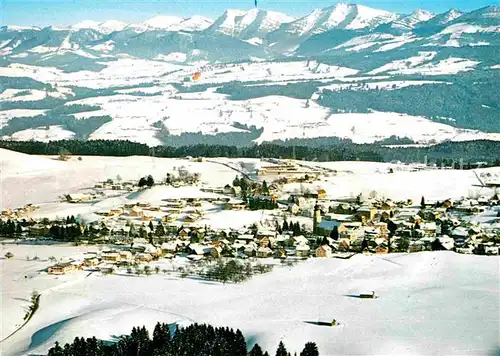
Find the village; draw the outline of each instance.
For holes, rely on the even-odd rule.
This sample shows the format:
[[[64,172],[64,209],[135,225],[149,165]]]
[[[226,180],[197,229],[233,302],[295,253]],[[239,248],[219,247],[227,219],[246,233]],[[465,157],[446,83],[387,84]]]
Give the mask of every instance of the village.
[[[491,195],[453,201],[444,196],[442,201],[426,200],[424,196],[418,203],[411,200],[395,201],[374,192],[346,198],[329,198],[327,190],[317,186],[323,176],[335,175],[335,171],[308,167],[288,161],[275,160],[251,173],[242,172],[224,186],[208,186],[202,183],[200,174],[179,166],[159,181],[149,175],[141,178],[138,182],[122,180],[119,176],[108,179],[80,192],[71,192],[59,198],[70,213],[73,208],[82,213],[50,218],[43,216],[41,207],[29,204],[17,209],[3,211],[0,216],[0,236],[13,239],[17,244],[70,242],[76,245],[95,245],[96,251],[60,259],[52,258],[53,264],[46,270],[49,274],[60,275],[79,270],[98,271],[104,274],[148,275],[154,272],[175,273],[183,277],[195,275],[205,278],[214,278],[214,266],[221,267],[216,274],[232,260],[245,265],[247,278],[255,271],[262,273],[281,263],[288,265],[309,258],[349,258],[357,253],[369,254],[410,253],[423,251],[446,250],[463,254],[498,255],[500,246],[499,195],[493,191]],[[218,228],[212,224],[214,218],[226,212],[239,212],[243,214],[250,211],[260,213],[260,218],[237,227]],[[295,190],[284,189],[291,184],[295,184]],[[6,252],[6,259],[14,257],[12,253]],[[223,276],[224,282],[232,276]]]

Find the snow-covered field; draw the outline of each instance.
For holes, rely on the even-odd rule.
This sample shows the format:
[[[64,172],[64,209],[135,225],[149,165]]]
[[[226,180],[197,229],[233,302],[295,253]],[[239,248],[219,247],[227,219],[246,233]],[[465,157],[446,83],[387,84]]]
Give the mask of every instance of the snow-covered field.
[[[174,64],[163,61],[143,60],[132,58],[121,58],[115,61],[101,63],[107,67],[98,72],[84,71],[68,73],[53,67],[41,67],[16,63],[0,68],[0,76],[15,77],[29,77],[36,80],[62,86],[77,85],[82,87],[97,88],[105,88],[123,85],[135,85],[154,82],[164,84],[183,81],[187,77],[191,77],[196,71],[202,71],[202,76],[196,83],[211,84],[225,83],[235,81],[276,81],[306,79],[306,80],[340,78],[356,75],[359,71],[354,69],[328,65],[314,61],[300,61],[283,63],[277,62],[266,62],[262,63],[254,62],[234,64],[206,66],[199,64]],[[160,58],[164,60],[173,58]],[[178,55],[174,61],[178,61]]]
[[[370,143],[392,136],[407,137],[424,143],[433,142],[486,139],[499,140],[498,134],[466,130],[434,122],[424,117],[396,114],[391,112],[377,113],[354,113],[336,114],[315,101],[324,89],[337,90],[390,90],[416,85],[434,84],[439,82],[427,80],[390,80],[392,75],[442,75],[474,70],[478,62],[467,59],[451,57],[440,61],[435,60],[437,52],[422,51],[415,56],[386,63],[363,76],[357,69],[320,63],[314,60],[301,60],[282,62],[251,62],[220,64],[196,63],[177,63],[184,60],[179,52],[153,60],[138,59],[127,55],[118,55],[117,60],[98,62],[106,67],[99,71],[83,70],[69,73],[57,68],[14,63],[0,68],[0,76],[31,78],[57,87],[55,91],[6,89],[0,96],[0,104],[15,101],[39,101],[51,97],[71,99],[73,86],[101,89],[127,86],[116,90],[120,95],[91,97],[67,102],[66,105],[83,104],[100,106],[100,110],[73,114],[80,119],[107,114],[113,119],[90,134],[90,139],[119,139],[135,141],[154,146],[163,143],[157,136],[159,129],[152,124],[162,121],[172,135],[197,132],[208,135],[242,131],[232,125],[236,122],[264,128],[264,133],[254,142],[259,143],[278,139],[332,137],[350,139],[355,143]],[[255,86],[284,85],[320,81],[326,83],[307,101],[284,96],[273,95],[247,100],[232,100],[229,96],[216,93],[217,88],[237,81]],[[414,37],[373,34],[355,38],[340,45],[336,49],[358,50],[381,43],[390,46],[413,41]],[[36,126],[7,137],[16,140],[42,140],[71,138],[73,133],[57,128],[42,133]],[[0,129],[13,117],[43,114],[41,110],[0,110]],[[174,83],[190,86],[207,84],[208,90],[181,94],[173,87]],[[190,79],[196,71],[202,75],[196,80]],[[107,42],[98,46],[112,46]]]
[[[395,254],[384,257],[357,255],[348,260],[330,259],[314,259],[301,262],[294,267],[279,267],[273,272],[236,285],[177,278],[162,274],[145,277],[89,275],[84,272],[57,278],[32,273],[45,262],[25,262],[20,260],[2,260],[3,277],[2,282],[3,314],[6,305],[12,307],[7,315],[14,317],[18,302],[15,298],[28,298],[33,288],[43,292],[38,311],[26,326],[2,344],[3,356],[39,354],[47,351],[55,341],[70,342],[77,336],[95,336],[108,340],[122,333],[128,333],[134,325],[143,325],[152,328],[157,321],[183,324],[198,322],[240,328],[250,343],[258,342],[265,350],[274,351],[281,339],[290,351],[300,351],[306,341],[316,341],[322,355],[346,355],[373,354],[396,355],[450,354],[457,355],[491,355],[497,350],[499,329],[498,317],[499,307],[498,258],[455,254],[451,252],[425,252],[408,255]],[[334,317],[344,325],[337,328],[316,326],[306,322],[329,321]],[[376,290],[380,299],[363,300],[349,296]],[[13,253],[22,256],[33,246],[7,246]],[[58,248],[38,248],[40,254],[59,254]],[[31,276],[27,279],[19,278],[27,273]]]
[[[90,139],[101,139],[105,138],[128,139],[154,146],[161,143],[155,136],[158,129],[151,126],[158,121],[163,122],[173,136],[188,132],[200,132],[207,134],[242,131],[232,126],[236,122],[259,128],[263,127],[264,131],[255,142],[260,143],[267,141],[294,138],[309,138],[330,136],[350,139],[356,143],[371,143],[391,136],[408,137],[416,141],[429,142],[433,140],[440,142],[444,140],[459,141],[477,139],[485,139],[500,140],[500,134],[461,129],[448,125],[434,122],[423,117],[384,112],[358,113],[331,113],[329,109],[309,100],[296,99],[282,96],[269,96],[246,100],[231,101],[224,95],[216,93],[212,88],[200,93],[174,94],[170,92],[159,93],[155,96],[147,96],[117,95],[109,97],[90,98],[71,102],[73,104],[99,105],[102,110],[75,114],[78,119],[98,115],[110,115],[114,119],[91,134]],[[388,88],[394,86],[423,85],[427,82],[389,82],[379,84]],[[379,83],[373,83],[374,88]]]
[[[26,326],[0,345],[3,356],[39,354],[47,351],[55,341],[69,342],[76,336],[96,336],[105,340],[129,331],[136,325],[153,326],[157,321],[187,323],[195,321],[240,328],[250,343],[257,342],[271,352],[282,338],[289,350],[300,351],[306,341],[316,341],[322,355],[369,354],[399,355],[418,354],[489,355],[499,347],[499,260],[495,257],[460,255],[449,252],[427,252],[408,255],[366,256],[358,255],[349,260],[315,259],[302,262],[292,268],[279,267],[273,272],[237,285],[227,285],[161,274],[141,277],[113,275],[104,277],[98,273],[78,272],[58,277],[36,273],[49,265],[48,257],[81,257],[82,253],[97,250],[101,247],[43,246],[6,243],[0,246],[0,257],[8,251],[14,253],[14,259],[0,259],[2,311],[1,338],[7,336],[21,324],[33,289],[42,292],[40,308]],[[133,193],[103,200],[95,204],[72,204],[56,202],[59,195],[92,186],[95,182],[120,175],[123,179],[135,179],[151,173],[158,181],[176,167],[185,166],[189,171],[201,173],[201,179],[206,185],[221,186],[232,181],[237,172],[219,163],[145,157],[83,157],[82,161],[73,158],[66,162],[43,156],[31,156],[0,149],[0,163],[2,170],[0,209],[31,203],[41,204],[36,216],[83,214],[136,200],[156,202],[167,197],[194,197],[210,195],[194,187],[173,188],[158,186],[140,193]],[[354,196],[361,192],[368,195],[373,191],[394,199],[434,199],[457,198],[485,190],[472,186],[478,183],[472,171],[436,170],[412,172],[412,166],[361,162],[301,162],[305,166],[334,169],[338,172],[315,185],[325,188],[330,198]],[[267,218],[268,214],[257,211],[208,211],[201,221],[216,228],[239,227]],[[249,172],[267,163],[257,159],[236,159],[220,158],[213,160]],[[345,326],[338,328],[319,327],[305,322],[329,321],[334,317]],[[361,300],[348,295],[373,291],[381,296],[375,300]],[[490,168],[477,172],[499,175],[500,169]],[[284,188],[290,192],[301,187],[291,183]],[[394,174],[387,174],[388,168],[393,168]]]
[[[339,171],[336,176],[329,177],[320,182],[314,183],[314,186],[325,188],[330,198],[345,197],[354,197],[361,193],[367,196],[374,191],[380,196],[400,200],[411,199],[416,202],[423,196],[432,200],[457,199],[484,194],[493,195],[493,189],[477,187],[479,183],[472,170],[434,170],[412,171],[410,166],[386,163],[358,162],[314,162],[316,166],[329,168]],[[500,167],[476,170],[478,174],[482,172],[494,175],[500,174]],[[300,189],[300,184],[292,183],[285,186],[287,191],[291,192]],[[395,173],[386,174],[391,167]]]
[[[28,141],[32,140],[36,141],[47,142],[55,140],[61,140],[70,139],[74,137],[75,133],[71,131],[63,129],[60,125],[52,125],[45,128],[29,129],[18,131],[11,135],[12,139],[17,140],[24,141]]]
[[[92,186],[97,182],[120,175],[123,180],[137,180],[141,177],[151,173],[156,180],[163,180],[168,172],[172,172],[174,168],[183,166],[193,173],[200,173],[202,183],[211,186],[223,186],[231,182],[238,172],[221,164],[209,162],[193,162],[183,159],[156,158],[135,156],[131,157],[100,157],[84,156],[81,162],[74,157],[64,163],[48,156],[31,156],[6,150],[0,148],[0,164],[2,168],[2,179],[0,199],[0,210],[19,207],[29,203],[38,204],[56,203],[61,195],[75,192]],[[305,162],[298,162],[313,167],[323,167],[338,170],[337,174],[326,178],[316,184],[325,188],[331,198],[341,198],[355,196],[361,192],[365,194],[375,191],[393,199],[412,199],[418,202],[422,195],[430,199],[440,199],[465,197],[485,190],[476,186],[479,182],[471,170],[429,170],[412,172],[412,166],[383,163],[361,162]],[[191,187],[179,188],[157,187],[134,198],[128,197],[127,200],[134,199],[151,200],[152,203],[168,197],[201,197],[208,194]],[[67,209],[81,208],[80,213],[113,207],[105,204],[119,204],[117,200],[95,205],[59,203],[40,207],[44,214],[67,216]],[[221,158],[213,161],[228,164],[236,169],[254,173],[257,167],[267,164],[257,159],[235,159]],[[500,175],[500,168],[478,169],[477,173],[488,172],[494,175]],[[299,188],[296,184],[291,184],[286,187],[289,192]],[[389,168],[393,168],[394,174],[386,174]],[[222,218],[226,223],[232,222]]]

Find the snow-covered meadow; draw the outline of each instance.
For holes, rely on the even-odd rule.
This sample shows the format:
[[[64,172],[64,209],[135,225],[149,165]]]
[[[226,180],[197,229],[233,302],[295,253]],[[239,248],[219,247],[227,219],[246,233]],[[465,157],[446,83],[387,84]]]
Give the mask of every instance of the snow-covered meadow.
[[[500,265],[497,257],[469,256],[445,252],[432,252],[368,256],[358,255],[349,260],[331,259],[310,259],[291,267],[278,267],[274,271],[238,285],[210,282],[164,274],[145,276],[104,275],[82,271],[56,277],[37,272],[50,265],[49,257],[77,258],[103,247],[46,246],[6,243],[0,247],[2,257],[9,250],[15,258],[0,260],[2,272],[2,339],[21,325],[33,289],[42,292],[40,308],[24,328],[0,344],[3,356],[45,353],[55,341],[68,342],[76,336],[96,336],[105,340],[126,332],[136,325],[153,326],[157,321],[181,323],[204,322],[241,329],[250,343],[257,342],[269,351],[274,350],[281,339],[290,350],[300,351],[306,341],[316,341],[322,355],[371,354],[420,354],[489,355],[498,348],[499,277]],[[175,188],[158,186],[138,194],[134,193],[106,199],[94,204],[58,203],[58,196],[92,186],[96,182],[119,175],[124,179],[134,179],[150,174],[159,180],[178,166],[201,174],[201,181],[206,185],[221,186],[232,181],[237,172],[223,164],[251,173],[259,166],[269,164],[258,159],[215,159],[211,162],[192,162],[188,160],[145,157],[85,157],[80,161],[74,157],[65,162],[44,156],[31,156],[0,149],[2,173],[0,209],[13,208],[29,203],[41,205],[33,216],[62,216],[84,214],[138,200],[156,202],[168,197],[200,197],[209,194],[194,187]],[[419,199],[423,194],[428,199],[457,198],[486,191],[473,185],[478,183],[472,171],[436,170],[412,172],[413,166],[362,162],[301,162],[306,166],[332,169],[338,172],[314,184],[326,189],[330,198],[354,196],[360,193],[369,194],[373,191],[394,199]],[[207,211],[201,221],[215,228],[240,227],[269,217],[259,211]],[[305,323],[309,321],[328,321],[338,319],[344,326],[337,328],[327,328]],[[373,291],[381,296],[375,300],[361,300],[348,295]],[[292,184],[285,186],[285,191],[291,192],[302,187]],[[500,174],[497,167],[478,171]],[[394,174],[386,174],[390,167]]]
[[[201,281],[188,278],[182,279],[163,274],[140,277],[91,275],[81,272],[49,282],[46,276],[36,276],[25,281],[15,282],[21,269],[10,267],[21,262],[11,260],[3,261],[3,299],[6,287],[15,284],[17,289],[10,294],[10,298],[26,298],[32,289],[39,288],[42,293],[40,308],[29,323],[17,333],[2,344],[3,355],[39,354],[47,351],[55,341],[70,342],[77,336],[95,336],[109,341],[119,334],[129,332],[134,325],[145,325],[151,328],[158,321],[184,324],[198,322],[240,328],[250,343],[258,342],[263,348],[272,351],[282,339],[290,350],[300,351],[304,343],[312,340],[316,342],[322,355],[371,354],[398,355],[450,354],[457,355],[490,355],[498,349],[499,317],[499,258],[491,257],[458,255],[451,252],[425,252],[408,255],[395,254],[384,257],[358,255],[348,260],[330,259],[315,259],[304,261],[293,267],[279,267],[273,272],[236,285]],[[329,321],[334,318],[341,322],[342,327],[332,328],[313,325],[306,322]],[[363,300],[350,296],[374,290],[380,297],[374,300]],[[25,246],[21,246],[16,251],[20,256]]]
[[[122,179],[138,181],[140,177],[150,174],[158,181],[165,179],[166,174],[182,166],[194,173],[200,173],[202,184],[210,186],[223,186],[231,182],[240,171],[252,174],[262,165],[269,164],[258,159],[243,158],[239,159],[219,158],[201,162],[194,162],[190,160],[138,156],[124,157],[109,157],[83,156],[81,161],[74,157],[65,162],[59,161],[54,156],[33,156],[0,149],[0,162],[2,169],[0,209],[15,208],[31,203],[41,205],[41,211],[45,214],[62,214],[69,209],[91,210],[95,211],[127,200],[148,199],[153,203],[165,198],[180,197],[202,197],[208,194],[191,187],[180,188],[156,187],[150,192],[144,192],[145,196],[131,198],[125,194],[119,198],[111,198],[102,203],[78,205],[58,202],[61,195],[75,192],[91,187],[96,183],[119,175]],[[477,187],[479,183],[472,170],[426,170],[416,171],[413,165],[366,162],[311,162],[299,161],[300,164],[313,168],[326,168],[338,171],[313,184],[326,190],[330,199],[352,197],[360,193],[367,195],[373,191],[392,199],[411,199],[418,202],[422,196],[432,199],[456,199],[490,193],[491,189]],[[478,173],[489,173],[495,176],[500,175],[500,168],[477,169]],[[291,192],[300,188],[298,184],[293,183],[284,186],[286,191]],[[390,167],[394,170],[394,174],[387,174]]]

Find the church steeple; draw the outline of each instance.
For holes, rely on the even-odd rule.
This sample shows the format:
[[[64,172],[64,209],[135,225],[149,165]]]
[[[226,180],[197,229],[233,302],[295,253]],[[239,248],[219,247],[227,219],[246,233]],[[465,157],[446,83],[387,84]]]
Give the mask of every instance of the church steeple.
[[[313,232],[314,234],[318,234],[319,232],[319,226],[321,222],[321,213],[317,200],[314,208],[313,219]]]

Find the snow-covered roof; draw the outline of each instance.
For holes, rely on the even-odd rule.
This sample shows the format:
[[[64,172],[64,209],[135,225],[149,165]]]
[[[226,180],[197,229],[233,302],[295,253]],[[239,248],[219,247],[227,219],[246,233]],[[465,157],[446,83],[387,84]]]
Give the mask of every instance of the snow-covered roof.
[[[296,248],[297,251],[309,251],[310,249],[310,248],[307,244],[301,243],[297,245]]]

